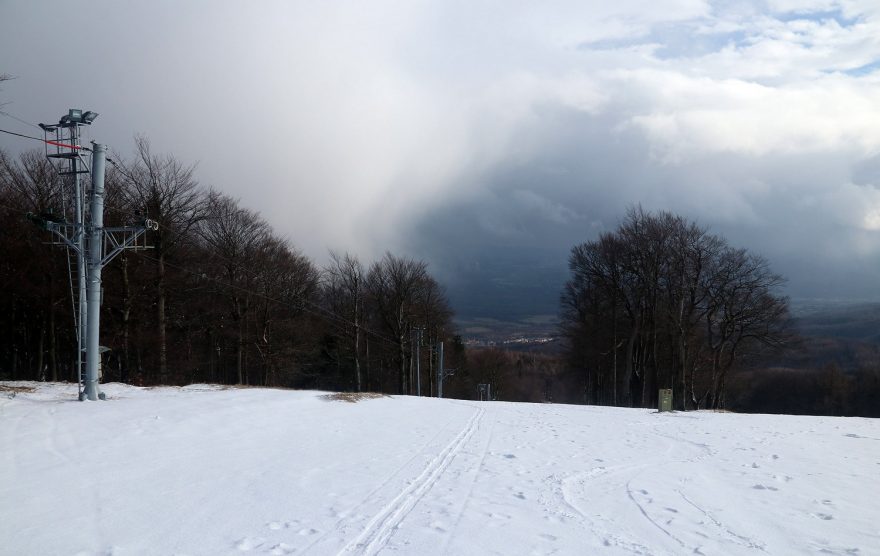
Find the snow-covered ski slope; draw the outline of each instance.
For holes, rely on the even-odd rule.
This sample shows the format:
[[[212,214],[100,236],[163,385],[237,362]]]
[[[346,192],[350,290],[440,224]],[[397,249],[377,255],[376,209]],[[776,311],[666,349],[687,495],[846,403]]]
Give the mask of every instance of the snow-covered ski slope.
[[[708,413],[659,414],[649,410],[388,397],[351,403],[327,400],[321,393],[260,389],[224,389],[208,386],[146,389],[105,384],[108,402],[77,402],[75,385],[0,382],[0,555],[410,554],[578,554],[771,554],[880,554],[880,420]],[[10,385],[34,388],[11,397]]]

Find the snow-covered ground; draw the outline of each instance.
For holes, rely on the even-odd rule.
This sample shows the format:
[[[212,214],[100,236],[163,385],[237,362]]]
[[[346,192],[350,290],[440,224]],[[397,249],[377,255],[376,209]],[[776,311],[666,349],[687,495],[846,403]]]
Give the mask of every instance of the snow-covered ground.
[[[329,400],[320,393],[261,389],[225,389],[209,386],[144,389],[115,384],[104,385],[108,402],[77,402],[75,385],[0,382],[0,555],[276,554],[721,554],[880,554],[880,420],[707,413],[660,414],[645,410],[388,397],[349,403]],[[11,386],[33,388],[12,397]]]

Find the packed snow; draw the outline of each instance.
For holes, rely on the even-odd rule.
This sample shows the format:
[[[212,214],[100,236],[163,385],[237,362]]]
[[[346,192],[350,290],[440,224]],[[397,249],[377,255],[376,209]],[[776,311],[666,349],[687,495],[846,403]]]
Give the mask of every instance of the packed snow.
[[[707,554],[880,554],[880,420],[712,413],[659,413],[649,410],[564,405],[458,401],[396,396],[349,401],[318,392],[208,386],[146,389],[117,384],[104,385],[107,402],[77,402],[75,385],[0,381],[0,554],[25,555],[415,554],[637,554],[652,555]]]

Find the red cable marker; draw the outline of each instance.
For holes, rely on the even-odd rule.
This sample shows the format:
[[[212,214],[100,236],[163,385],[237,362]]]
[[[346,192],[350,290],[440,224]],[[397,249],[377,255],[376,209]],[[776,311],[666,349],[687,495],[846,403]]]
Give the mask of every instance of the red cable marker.
[[[62,143],[54,141],[48,140],[43,140],[48,144],[66,148],[77,149],[83,149],[83,147],[82,146],[72,145]]]

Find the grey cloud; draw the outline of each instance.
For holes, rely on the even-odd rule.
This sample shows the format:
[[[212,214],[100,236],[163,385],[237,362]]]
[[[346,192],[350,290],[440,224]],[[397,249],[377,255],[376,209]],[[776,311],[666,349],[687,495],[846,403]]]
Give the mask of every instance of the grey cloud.
[[[136,131],[148,135],[156,149],[199,164],[198,178],[261,212],[277,230],[320,262],[329,247],[357,252],[368,258],[391,248],[428,258],[464,312],[554,313],[569,247],[615,226],[628,204],[679,212],[764,255],[790,279],[789,292],[796,296],[869,295],[878,276],[880,201],[876,187],[880,144],[880,103],[876,95],[876,70],[847,76],[854,63],[869,69],[880,57],[876,3],[815,3],[812,22],[789,16],[799,3],[783,1],[744,4],[690,0],[661,4],[642,0],[533,3],[423,1],[304,5],[286,2],[117,3],[6,2],[0,20],[0,71],[19,76],[0,93],[9,112],[29,121],[51,121],[72,106],[102,113],[89,134],[125,154]],[[845,25],[815,15],[819,9],[842,14]],[[18,141],[0,137],[0,147],[19,150]],[[1,117],[2,127],[22,131],[18,123]],[[76,53],[76,64],[58,53]]]
[[[452,200],[437,207],[404,236],[411,238],[408,250],[428,257],[436,268],[445,269],[452,297],[466,316],[490,314],[513,318],[556,312],[560,288],[565,279],[568,251],[575,244],[596,238],[600,232],[614,228],[629,205],[640,204],[649,210],[671,210],[693,219],[733,243],[768,257],[773,267],[788,278],[787,294],[795,298],[875,298],[880,269],[876,232],[869,231],[850,207],[861,202],[860,189],[847,180],[853,158],[841,152],[824,155],[764,155],[713,153],[673,166],[651,157],[649,142],[637,135],[614,141],[614,119],[605,113],[601,118],[562,110],[554,117],[556,142],[549,143],[530,163],[512,168],[502,165],[481,184],[493,194],[468,202]],[[580,217],[571,219],[535,218],[534,209],[517,198],[524,191]],[[492,216],[519,229],[517,234],[500,233],[481,224]],[[494,295],[485,295],[490,286]]]
[[[852,182],[859,185],[871,186],[880,188],[880,155],[862,160],[854,164],[852,171]]]

